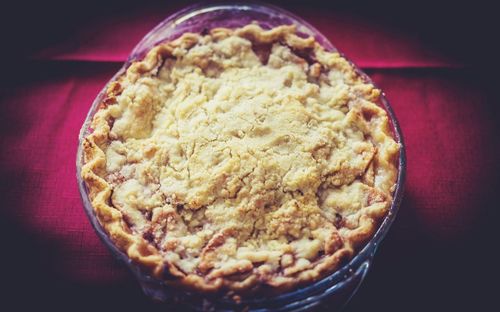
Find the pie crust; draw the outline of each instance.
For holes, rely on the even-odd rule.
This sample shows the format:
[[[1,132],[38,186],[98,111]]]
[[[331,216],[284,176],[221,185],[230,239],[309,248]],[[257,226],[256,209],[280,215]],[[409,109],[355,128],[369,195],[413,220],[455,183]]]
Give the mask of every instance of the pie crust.
[[[396,180],[399,144],[393,139],[387,113],[376,104],[381,93],[344,58],[336,52],[327,52],[313,37],[305,38],[298,35],[294,26],[283,25],[269,30],[251,24],[237,29],[215,28],[203,34],[186,33],[178,39],[155,46],[139,61],[132,63],[125,73],[108,86],[106,96],[92,120],[92,133],[83,139],[84,163],[82,173],[96,217],[115,245],[146,272],[170,285],[195,291],[246,294],[262,291],[282,292],[317,280],[333,272],[352,257],[371,238],[390,207]]]

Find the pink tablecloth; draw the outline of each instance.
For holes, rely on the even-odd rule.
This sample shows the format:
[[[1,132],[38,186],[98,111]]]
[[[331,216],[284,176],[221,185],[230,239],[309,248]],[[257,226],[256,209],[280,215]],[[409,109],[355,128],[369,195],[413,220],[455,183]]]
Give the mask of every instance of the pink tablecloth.
[[[410,32],[354,14],[294,6],[292,10],[316,26],[342,51],[367,72],[386,93],[400,122],[407,145],[408,171],[405,197],[399,216],[382,246],[367,280],[348,308],[356,311],[372,307],[394,311],[429,307],[433,301],[439,307],[460,307],[462,303],[473,306],[488,293],[484,284],[490,275],[490,262],[486,256],[494,246],[490,240],[494,235],[492,214],[498,191],[499,166],[498,109],[494,106],[490,80],[480,69],[441,52]],[[136,42],[148,31],[178,6],[161,5],[146,9],[105,14],[85,23],[69,36],[34,51],[18,65],[8,67],[8,77],[0,86],[0,144],[1,241],[3,269],[6,273],[10,299],[21,305],[35,303],[43,307],[113,308],[117,310],[128,310],[133,307],[163,309],[144,298],[130,273],[111,257],[92,229],[83,211],[75,179],[75,156],[79,129],[95,96],[121,65]]]

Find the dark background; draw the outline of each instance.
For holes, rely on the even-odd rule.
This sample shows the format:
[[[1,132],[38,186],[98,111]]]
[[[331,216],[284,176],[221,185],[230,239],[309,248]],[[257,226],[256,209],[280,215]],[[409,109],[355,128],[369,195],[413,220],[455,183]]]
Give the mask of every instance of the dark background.
[[[331,10],[361,19],[371,20],[378,25],[395,29],[421,39],[427,46],[462,67],[460,74],[464,83],[477,85],[483,92],[485,107],[481,108],[495,125],[488,136],[494,139],[485,143],[485,149],[491,149],[487,171],[476,173],[486,177],[480,192],[473,191],[470,209],[476,212],[462,223],[467,225],[445,237],[440,236],[447,231],[428,231],[415,213],[419,208],[418,194],[414,191],[407,193],[397,220],[378,253],[368,277],[348,307],[347,311],[383,310],[387,311],[494,310],[498,288],[498,213],[499,205],[498,126],[498,92],[500,80],[497,73],[500,55],[496,45],[499,40],[500,18],[496,9],[479,1],[459,3],[428,1],[401,2],[397,1],[309,1],[272,1],[299,15],[303,9]],[[24,209],[17,196],[22,196],[22,176],[2,176],[0,182],[0,229],[2,305],[12,305],[18,310],[54,308],[69,310],[158,311],[171,310],[148,301],[133,280],[119,285],[75,283],[61,274],[54,264],[60,255],[51,241],[40,240],[13,222],[8,209]],[[183,7],[190,2],[144,1],[112,1],[17,1],[2,4],[0,12],[0,37],[2,41],[0,56],[3,62],[0,82],[5,89],[30,75],[50,75],[45,66],[31,56],[38,51],[67,40],[78,30],[95,20],[136,10],[159,10],[167,6]],[[450,70],[437,74],[454,80],[456,72]],[[83,65],[78,65],[71,70],[86,70]],[[448,224],[444,222],[436,226],[446,228]],[[5,114],[1,122],[8,122]]]
[[[428,44],[452,57],[473,65],[484,66],[499,65],[498,32],[500,24],[497,7],[485,1],[389,1],[385,0],[375,1],[320,1],[314,0],[302,1],[292,0],[290,1],[267,1],[287,8],[299,14],[302,9],[332,10],[372,20],[389,27],[400,29],[424,39]],[[202,1],[150,1],[113,0],[101,1],[94,0],[84,1],[32,1],[20,0],[18,1],[9,1],[2,5],[1,31],[3,44],[2,54],[19,58],[30,54],[35,50],[63,41],[72,35],[78,28],[83,27],[94,19],[137,10],[160,8],[176,6],[180,8]]]

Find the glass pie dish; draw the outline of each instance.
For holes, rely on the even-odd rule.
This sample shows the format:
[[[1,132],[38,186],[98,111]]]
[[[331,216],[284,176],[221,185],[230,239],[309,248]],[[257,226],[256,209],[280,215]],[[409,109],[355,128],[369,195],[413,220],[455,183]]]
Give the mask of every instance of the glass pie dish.
[[[99,222],[90,201],[88,188],[81,177],[81,170],[84,163],[82,147],[83,140],[91,133],[91,120],[105,98],[106,88],[104,88],[95,99],[80,132],[77,159],[77,176],[79,188],[86,214],[98,235],[115,256],[129,267],[138,280],[145,294],[154,299],[168,303],[177,302],[196,310],[233,310],[247,309],[251,311],[298,311],[310,309],[321,304],[327,304],[330,309],[339,308],[346,304],[358,288],[369,269],[377,247],[387,232],[395,217],[402,198],[405,169],[405,154],[402,136],[393,112],[384,95],[380,97],[378,104],[388,113],[394,138],[400,146],[398,162],[398,174],[392,203],[388,213],[372,238],[350,261],[328,276],[316,282],[287,293],[262,297],[246,297],[236,301],[225,297],[214,295],[204,295],[178,290],[147,274],[113,243]],[[266,30],[282,25],[295,25],[300,36],[307,37],[312,36],[328,51],[338,51],[320,32],[306,22],[290,13],[276,7],[259,4],[238,4],[236,5],[225,5],[193,6],[183,10],[167,18],[144,37],[134,49],[124,65],[110,81],[116,81],[134,61],[141,60],[150,49],[160,43],[178,38],[186,32],[201,33],[216,27],[235,28],[252,23],[256,23]],[[358,73],[367,81],[372,82],[366,75],[357,69]]]

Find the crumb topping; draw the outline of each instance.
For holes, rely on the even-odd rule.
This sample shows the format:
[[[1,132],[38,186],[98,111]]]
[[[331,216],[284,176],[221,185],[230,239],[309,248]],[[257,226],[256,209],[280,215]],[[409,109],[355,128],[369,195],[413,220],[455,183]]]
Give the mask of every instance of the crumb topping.
[[[137,245],[146,245],[148,252],[138,251],[142,257],[153,255],[162,268],[186,284],[197,282],[198,287],[245,289],[258,283],[279,287],[316,279],[333,270],[342,260],[351,257],[359,244],[363,243],[373,234],[376,222],[384,216],[391,203],[396,174],[395,159],[400,146],[391,138],[386,112],[375,104],[380,92],[360,77],[346,60],[337,53],[325,52],[312,38],[296,37],[293,26],[283,26],[267,31],[250,25],[237,30],[215,29],[205,35],[188,34],[175,41],[157,46],[140,62],[134,63],[120,80],[111,86],[106,102],[94,119],[94,131],[87,145],[101,151],[101,163],[92,171],[109,190],[105,205],[119,212],[132,243],[125,244],[128,249],[138,250]],[[86,177],[87,184],[92,185],[92,178]]]

